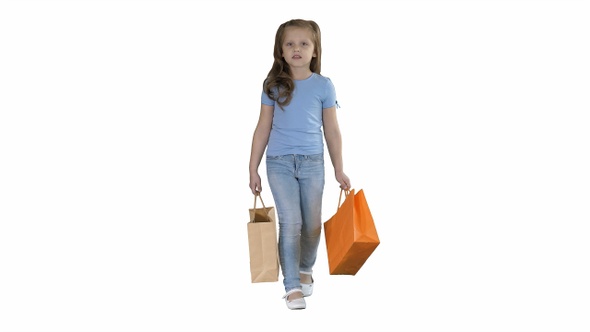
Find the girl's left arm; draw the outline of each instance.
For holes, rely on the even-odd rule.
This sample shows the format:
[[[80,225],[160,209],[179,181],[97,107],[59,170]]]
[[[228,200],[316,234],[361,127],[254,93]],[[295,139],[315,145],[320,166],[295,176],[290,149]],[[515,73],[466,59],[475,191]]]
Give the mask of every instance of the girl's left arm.
[[[351,187],[350,180],[343,170],[342,145],[342,141],[341,134],[337,118],[336,106],[331,106],[333,107],[323,109],[323,121],[324,135],[332,164],[334,168],[336,179],[340,185],[340,188],[346,190],[350,190]]]

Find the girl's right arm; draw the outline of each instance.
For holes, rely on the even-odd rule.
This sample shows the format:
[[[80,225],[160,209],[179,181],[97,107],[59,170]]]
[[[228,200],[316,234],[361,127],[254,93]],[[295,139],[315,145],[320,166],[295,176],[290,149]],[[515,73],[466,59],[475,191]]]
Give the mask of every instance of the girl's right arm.
[[[272,125],[274,106],[263,104],[262,103],[258,122],[253,135],[249,166],[250,180],[249,185],[253,194],[256,194],[262,190],[261,183],[261,179],[258,173],[258,169],[268,142]]]

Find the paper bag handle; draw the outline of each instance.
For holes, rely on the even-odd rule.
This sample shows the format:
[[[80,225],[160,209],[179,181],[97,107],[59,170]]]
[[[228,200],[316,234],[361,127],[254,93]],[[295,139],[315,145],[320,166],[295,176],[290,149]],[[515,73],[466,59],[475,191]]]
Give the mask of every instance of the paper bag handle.
[[[351,190],[347,190],[341,189],[340,195],[338,203],[337,212],[338,210],[339,209],[341,205],[342,193],[345,192],[345,197],[347,197],[349,195],[350,191]]]
[[[256,209],[256,204],[257,198],[259,198],[262,204],[264,210],[267,216],[268,221],[271,221],[271,219],[268,213],[268,210],[265,205],[260,194],[261,193],[257,191],[255,195],[254,196],[254,212]],[[254,222],[255,218],[255,214],[254,213],[251,222]]]

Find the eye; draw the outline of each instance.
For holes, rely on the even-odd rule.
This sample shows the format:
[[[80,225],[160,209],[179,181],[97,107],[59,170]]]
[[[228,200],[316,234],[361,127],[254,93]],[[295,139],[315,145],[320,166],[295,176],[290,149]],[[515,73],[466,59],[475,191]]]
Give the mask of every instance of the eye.
[[[292,43],[290,42],[288,42],[284,45],[288,46],[292,46]]]

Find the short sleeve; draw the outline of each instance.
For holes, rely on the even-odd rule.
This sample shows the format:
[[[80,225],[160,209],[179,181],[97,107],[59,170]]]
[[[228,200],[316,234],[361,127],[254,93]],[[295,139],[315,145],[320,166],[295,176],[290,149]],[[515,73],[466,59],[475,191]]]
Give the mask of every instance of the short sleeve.
[[[275,105],[275,101],[273,100],[263,91],[261,95],[261,103],[267,105],[273,106]]]
[[[324,98],[322,101],[322,108],[329,108],[335,106],[337,106],[337,101],[335,87],[331,80],[328,77],[326,81],[325,94]]]

